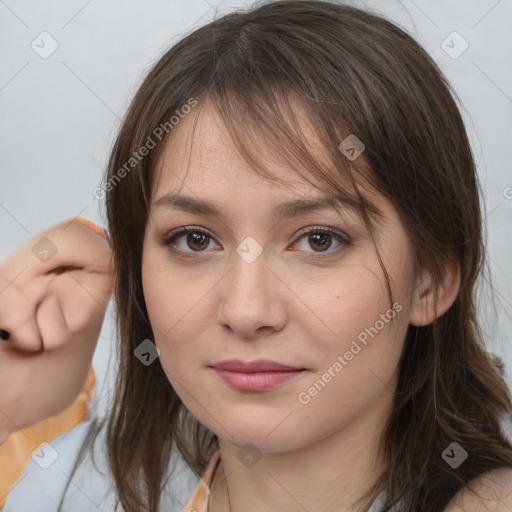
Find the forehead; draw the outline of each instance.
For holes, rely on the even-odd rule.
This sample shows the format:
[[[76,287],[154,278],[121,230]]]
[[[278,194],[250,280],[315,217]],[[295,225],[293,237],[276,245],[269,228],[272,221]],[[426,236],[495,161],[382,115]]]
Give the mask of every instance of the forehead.
[[[189,187],[195,190],[210,190],[234,185],[255,190],[264,190],[270,187],[279,189],[279,183],[275,181],[270,182],[255,171],[238,150],[214,105],[208,100],[196,111],[186,116],[175,126],[167,139],[155,174],[154,189],[157,193],[182,186]],[[244,144],[249,143],[249,149],[272,175],[285,185],[281,191],[289,190],[292,195],[302,195],[311,191],[316,178],[304,179],[297,171],[307,175],[305,167],[298,169],[286,162],[282,156],[277,154],[273,144],[269,144],[261,134],[253,137],[244,133]],[[310,124],[307,115],[298,104],[296,115],[310,152],[319,163],[326,160],[326,153]],[[332,165],[326,161],[325,165]]]
[[[361,218],[360,201],[349,177],[341,171],[329,160],[328,153],[318,137],[304,108],[297,102],[293,103],[294,115],[300,131],[299,138],[306,143],[308,153],[323,170],[328,172],[337,184],[335,192],[330,186],[328,195],[324,183],[297,160],[293,165],[283,157],[290,148],[282,148],[281,154],[276,154],[276,144],[269,143],[268,134],[260,132],[252,137],[251,125],[243,135],[243,143],[274,180],[260,175],[240,153],[221,117],[212,103],[208,100],[180,120],[166,140],[153,179],[151,212],[156,206],[177,207],[200,214],[202,209],[209,209],[206,215],[218,216],[218,212],[228,210],[234,215],[253,215],[259,210],[265,210],[273,217],[298,215],[322,208],[335,208],[340,215]],[[392,207],[384,196],[370,185],[364,175],[357,171],[354,175],[359,191],[370,204],[373,212],[368,212],[378,224],[383,222]],[[186,201],[176,205],[171,196],[187,196]],[[363,166],[365,174],[369,168],[363,159]],[[310,204],[319,199],[318,205]]]

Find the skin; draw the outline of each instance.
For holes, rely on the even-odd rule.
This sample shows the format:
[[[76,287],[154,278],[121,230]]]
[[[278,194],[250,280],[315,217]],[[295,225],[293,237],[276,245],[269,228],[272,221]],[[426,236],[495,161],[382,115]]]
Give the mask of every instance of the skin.
[[[453,499],[444,512],[510,512],[512,509],[512,469],[508,468],[500,468],[483,475],[470,485],[471,488],[465,488]]]
[[[280,202],[324,195],[284,164],[267,156],[264,164],[287,183],[282,187],[257,175],[239,155],[213,107],[206,103],[192,136],[192,115],[182,120],[168,140],[154,187],[153,202],[144,237],[142,275],[146,305],[163,367],[170,382],[190,412],[219,437],[224,480],[217,474],[211,500],[214,511],[327,510],[346,511],[373,485],[387,464],[379,443],[390,412],[398,375],[398,364],[409,323],[426,324],[436,317],[430,308],[432,291],[428,275],[414,275],[410,243],[395,208],[375,191],[369,195],[385,215],[377,227],[377,244],[393,285],[394,298],[402,310],[373,337],[306,405],[298,401],[298,394],[308,390],[349,349],[353,340],[391,308],[374,244],[358,214],[345,210],[341,216],[333,209],[323,209],[287,219],[272,219],[271,209]],[[267,359],[307,369],[300,375],[272,389],[258,392],[234,390],[209,365],[231,358],[246,360]],[[199,215],[154,203],[163,195],[176,192],[216,202],[223,213],[222,217]],[[350,245],[341,244],[331,237],[316,244],[300,231],[307,227],[313,231],[320,227],[331,227],[353,239]],[[195,243],[184,234],[168,247],[162,241],[171,231],[183,226],[203,227],[212,236]],[[448,273],[445,287],[440,291],[439,316],[453,303],[458,289],[457,272]],[[235,250],[250,235],[264,250],[253,262],[248,264]],[[262,457],[249,467],[237,456],[246,443],[252,443]],[[299,119],[319,159],[324,157],[320,145],[303,112]]]
[[[77,222],[67,222],[50,229],[30,240],[0,263],[0,326],[11,334],[9,340],[0,340],[0,444],[6,441],[11,434],[61,412],[72,403],[83,388],[89,369],[113,286],[113,273],[110,248],[106,239],[89,228]],[[45,262],[35,256],[33,248],[44,239],[55,250]]]

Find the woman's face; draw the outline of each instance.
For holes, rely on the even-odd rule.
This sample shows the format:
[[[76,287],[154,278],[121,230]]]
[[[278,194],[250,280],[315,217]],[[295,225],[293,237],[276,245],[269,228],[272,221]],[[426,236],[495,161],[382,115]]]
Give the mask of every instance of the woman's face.
[[[395,304],[390,304],[375,245],[357,213],[344,206],[342,217],[333,207],[297,208],[325,196],[289,168],[268,158],[268,167],[288,185],[282,187],[257,175],[239,155],[214,109],[206,103],[195,131],[191,150],[193,115],[184,118],[174,129],[163,154],[163,165],[157,179],[143,246],[142,278],[146,304],[161,363],[174,389],[192,414],[225,441],[240,447],[250,442],[262,451],[276,452],[298,449],[331,436],[352,424],[364,430],[390,413],[403,343],[412,309],[413,275],[410,244],[396,211],[383,197],[370,196],[386,217],[376,225],[381,256],[392,281]],[[295,370],[264,365],[245,369],[220,365],[232,359],[248,363],[265,359]],[[300,118],[311,143],[321,148],[304,115]],[[170,235],[183,226],[192,230],[169,241]],[[218,215],[211,214],[205,203],[216,208]],[[282,206],[296,201],[295,208]]]

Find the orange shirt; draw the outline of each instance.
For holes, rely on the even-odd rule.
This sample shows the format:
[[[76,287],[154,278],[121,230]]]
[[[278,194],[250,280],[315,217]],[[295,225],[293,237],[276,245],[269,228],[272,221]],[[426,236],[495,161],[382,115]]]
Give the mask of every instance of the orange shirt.
[[[220,459],[220,450],[217,450],[212,456],[206,469],[200,481],[187,502],[181,512],[209,512],[209,504],[211,491],[211,487]]]

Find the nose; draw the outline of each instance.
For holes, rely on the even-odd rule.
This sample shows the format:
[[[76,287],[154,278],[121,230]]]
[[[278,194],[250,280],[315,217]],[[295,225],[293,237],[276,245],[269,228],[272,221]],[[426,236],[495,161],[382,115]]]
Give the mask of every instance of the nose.
[[[225,278],[219,284],[218,321],[223,328],[230,330],[240,338],[251,339],[283,329],[287,319],[284,294],[286,289],[267,264],[265,255],[261,254],[255,261],[249,263],[237,255],[234,259],[234,265]]]

